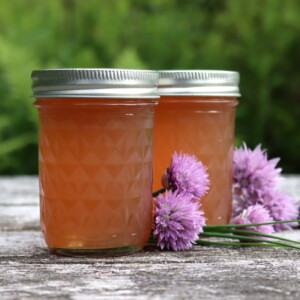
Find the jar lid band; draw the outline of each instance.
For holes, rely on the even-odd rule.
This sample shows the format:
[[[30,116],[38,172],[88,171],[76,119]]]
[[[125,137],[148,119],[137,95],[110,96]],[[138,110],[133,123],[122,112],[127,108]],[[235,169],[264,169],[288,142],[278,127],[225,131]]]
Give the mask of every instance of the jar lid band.
[[[33,81],[32,87],[33,93],[33,97],[38,98],[76,98],[80,97],[97,98],[158,98],[157,90],[158,78],[158,72],[149,70],[123,69],[83,69],[77,68],[75,69],[53,69],[33,70],[31,77]]]
[[[231,71],[205,70],[161,70],[159,73],[159,80],[158,91],[159,95],[179,95],[202,96],[229,96],[236,97],[240,95],[238,84],[239,84],[239,73]]]

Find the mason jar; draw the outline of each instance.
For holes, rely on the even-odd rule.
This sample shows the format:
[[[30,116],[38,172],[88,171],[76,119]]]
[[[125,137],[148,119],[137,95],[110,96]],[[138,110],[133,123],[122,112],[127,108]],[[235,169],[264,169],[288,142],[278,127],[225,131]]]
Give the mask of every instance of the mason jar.
[[[42,233],[51,253],[64,255],[109,256],[128,254],[141,250],[149,239],[152,220],[152,147],[153,113],[157,95],[158,73],[154,71],[117,69],[51,69],[32,71],[34,105],[37,107],[39,115],[39,172],[40,194],[40,217]]]
[[[168,165],[172,155],[175,151],[194,155],[207,167],[210,183],[210,188],[208,192],[200,201],[209,225],[227,224],[231,216],[232,190],[232,178],[235,114],[237,103],[236,97],[240,96],[238,85],[240,76],[237,72],[204,70],[166,70],[158,72],[160,76],[158,90],[160,97],[155,113],[154,140],[154,182],[153,187],[155,191],[161,188],[161,177]]]

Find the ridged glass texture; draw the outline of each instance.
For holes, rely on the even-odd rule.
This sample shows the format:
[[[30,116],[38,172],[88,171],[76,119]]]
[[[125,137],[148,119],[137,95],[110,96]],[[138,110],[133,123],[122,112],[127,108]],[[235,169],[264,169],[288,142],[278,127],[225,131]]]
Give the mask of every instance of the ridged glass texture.
[[[161,188],[161,176],[170,162],[171,155],[176,151],[196,155],[208,169],[210,184],[210,188],[207,195],[202,198],[201,201],[207,220],[207,224],[215,225],[220,224],[226,224],[230,221],[232,196],[232,162],[234,134],[235,107],[237,104],[236,98],[222,97],[210,97],[166,96],[162,96],[156,109],[155,114],[154,141],[154,156],[153,160],[154,168],[154,190]]]
[[[107,249],[109,251],[127,249],[140,249],[147,243],[150,234],[152,213],[152,199],[151,195],[152,179],[152,147],[153,105],[150,101],[136,104],[129,104],[103,99],[39,99],[35,104],[39,109],[39,159],[41,227],[46,242],[50,249],[57,249],[57,253],[67,254],[78,251],[84,254],[84,250],[95,252]]]

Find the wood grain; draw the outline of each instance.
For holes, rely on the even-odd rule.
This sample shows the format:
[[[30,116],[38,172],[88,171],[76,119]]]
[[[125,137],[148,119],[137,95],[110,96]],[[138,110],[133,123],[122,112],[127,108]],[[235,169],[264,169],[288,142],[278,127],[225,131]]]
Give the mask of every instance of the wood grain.
[[[210,247],[194,246],[192,250],[180,252],[159,251],[149,245],[141,252],[131,256],[98,259],[92,258],[73,258],[56,256],[49,254],[40,232],[38,222],[38,201],[37,178],[33,177],[0,178],[0,299],[140,299],[273,299],[300,299],[300,251],[285,248],[233,247]],[[299,195],[300,177],[293,177],[293,184],[289,178],[295,198]],[[285,237],[300,240],[300,229],[281,233]]]

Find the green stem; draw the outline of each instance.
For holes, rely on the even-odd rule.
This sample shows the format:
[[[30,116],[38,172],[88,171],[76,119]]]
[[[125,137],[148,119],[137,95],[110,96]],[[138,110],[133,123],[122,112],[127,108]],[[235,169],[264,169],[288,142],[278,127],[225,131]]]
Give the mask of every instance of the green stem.
[[[268,238],[280,240],[292,243],[299,244],[300,244],[300,242],[288,239],[283,238],[276,236],[264,234],[257,232],[245,230],[227,229],[222,229],[217,232],[224,233],[235,233],[249,235],[254,236],[252,235],[266,237]],[[213,230],[211,231],[205,231],[208,232],[216,232]]]
[[[148,241],[149,244],[154,243],[156,243],[156,239],[153,234],[152,232]]]
[[[198,245],[204,245],[229,246],[252,246],[269,247],[286,247],[284,246],[272,244],[254,243],[248,243],[230,242],[217,242],[202,240],[197,240],[196,243]]]
[[[228,234],[220,233],[204,232],[199,235],[199,236],[214,237],[224,238],[233,239],[243,240],[256,242],[260,242],[272,244],[279,245],[296,249],[300,250],[300,247],[287,244],[279,242],[262,239],[258,238],[248,237],[237,235]]]
[[[167,189],[163,188],[161,189],[160,189],[152,193],[152,197],[156,197],[160,194],[164,193],[166,190]]]
[[[292,220],[290,221],[281,221],[265,223],[247,224],[243,224],[235,225],[237,224],[221,225],[209,225],[203,226],[203,229],[212,229],[229,228],[247,227],[254,226],[271,225],[276,224],[287,223],[291,223],[300,222],[300,220]]]

